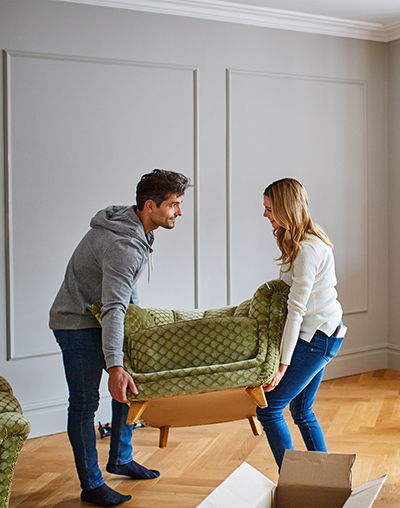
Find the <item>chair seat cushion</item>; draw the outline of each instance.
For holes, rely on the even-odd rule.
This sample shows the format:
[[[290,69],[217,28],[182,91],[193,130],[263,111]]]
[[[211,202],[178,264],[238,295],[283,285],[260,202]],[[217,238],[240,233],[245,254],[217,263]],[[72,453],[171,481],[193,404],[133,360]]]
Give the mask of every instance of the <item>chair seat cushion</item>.
[[[126,353],[133,362],[134,372],[139,373],[150,373],[205,366],[227,364],[253,359],[257,354],[258,346],[258,339],[257,320],[249,318],[216,318],[211,319],[203,318],[187,321],[178,321],[168,325],[160,326],[137,332],[126,344]]]

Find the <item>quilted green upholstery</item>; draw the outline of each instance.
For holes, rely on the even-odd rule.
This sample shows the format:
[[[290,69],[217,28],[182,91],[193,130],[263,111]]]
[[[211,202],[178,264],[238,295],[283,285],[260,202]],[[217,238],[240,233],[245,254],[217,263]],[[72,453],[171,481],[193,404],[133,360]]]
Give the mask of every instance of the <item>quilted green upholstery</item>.
[[[257,386],[269,383],[279,366],[280,342],[287,311],[287,299],[289,288],[283,281],[274,280],[262,285],[252,297],[239,305],[203,311],[176,311],[152,308],[146,310],[153,320],[155,326],[138,326],[137,323],[144,310],[130,304],[125,320],[124,368],[133,378],[139,392],[136,396],[129,392],[127,397],[132,401],[139,401],[148,399],[222,390],[230,388]],[[97,317],[99,317],[99,304],[97,303]]]
[[[12,480],[18,455],[30,431],[30,424],[22,414],[22,410],[18,401],[14,396],[10,385],[4,378],[0,376],[0,508],[7,508],[9,504]]]
[[[124,339],[125,339],[135,332],[152,327],[156,325],[155,321],[150,313],[143,309],[135,305],[132,304],[128,306],[125,316],[124,327]],[[91,310],[101,324],[101,311],[102,305],[100,301],[93,303]]]
[[[250,360],[257,354],[257,324],[255,320],[248,318],[232,318],[203,318],[187,321],[178,321],[174,323],[148,329],[131,336],[132,340],[128,340],[125,352],[130,366],[136,374],[153,374],[152,379],[162,379],[165,375],[165,371],[171,371],[183,369],[202,368],[211,371],[206,367]]]
[[[124,349],[124,368],[133,378],[139,392],[136,396],[129,391],[127,399],[134,401],[221,390],[231,388],[257,386],[269,383],[279,367],[280,343],[287,311],[287,299],[289,288],[283,281],[274,280],[260,286],[252,297],[239,305],[206,310],[190,310],[178,311],[153,308],[143,309],[134,305],[129,305],[125,318]],[[97,301],[92,307],[92,311],[100,322],[101,303]]]
[[[174,311],[165,309],[151,308],[147,308],[146,310],[152,317],[155,323],[156,326],[161,325],[169,323],[174,323],[175,319]]]

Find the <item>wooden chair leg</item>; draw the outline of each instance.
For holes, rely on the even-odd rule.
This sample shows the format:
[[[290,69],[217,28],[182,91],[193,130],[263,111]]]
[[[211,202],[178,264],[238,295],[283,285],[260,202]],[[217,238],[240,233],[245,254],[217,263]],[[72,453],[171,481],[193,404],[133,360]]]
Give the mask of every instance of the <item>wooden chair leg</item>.
[[[257,386],[259,387],[250,387],[246,388],[247,393],[248,393],[260,408],[264,408],[268,406],[262,386]]]
[[[165,426],[160,428],[160,434],[159,443],[159,447],[162,448],[166,447],[168,439],[169,431],[170,427],[169,426]]]
[[[126,422],[129,425],[137,423],[140,417],[143,413],[149,403],[149,401],[141,401],[139,402],[131,402]]]
[[[254,436],[258,436],[262,435],[262,429],[261,425],[255,416],[250,416],[248,419],[252,430],[254,435]]]

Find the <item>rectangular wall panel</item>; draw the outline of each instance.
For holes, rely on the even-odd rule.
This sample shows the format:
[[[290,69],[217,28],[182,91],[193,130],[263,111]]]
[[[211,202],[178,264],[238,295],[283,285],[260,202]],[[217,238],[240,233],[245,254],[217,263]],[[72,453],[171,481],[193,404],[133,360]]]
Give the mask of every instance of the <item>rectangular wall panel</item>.
[[[6,201],[8,264],[8,342],[9,358],[14,359],[56,353],[58,349],[48,328],[48,311],[61,283],[67,262],[74,248],[89,227],[90,218],[100,209],[113,204],[135,204],[135,188],[140,177],[154,168],[163,168],[183,172],[193,180],[196,176],[196,68],[114,60],[103,60],[14,52],[5,53],[5,71],[7,78],[7,190]],[[173,231],[160,230],[156,232],[154,267],[150,283],[140,283],[142,306],[168,306],[173,291],[175,305],[194,308],[196,300],[195,198],[193,190],[189,190],[185,199],[184,212]],[[176,273],[186,282],[176,291]]]
[[[228,181],[229,196],[228,223],[229,244],[228,255],[231,301],[237,303],[249,297],[256,288],[266,280],[278,277],[278,269],[272,259],[279,256],[269,221],[263,217],[263,192],[268,183],[284,177],[293,177],[302,181],[308,191],[312,216],[326,231],[334,244],[339,294],[345,313],[365,312],[367,308],[367,203],[366,188],[366,84],[361,81],[344,81],[231,70],[227,72],[228,104]]]

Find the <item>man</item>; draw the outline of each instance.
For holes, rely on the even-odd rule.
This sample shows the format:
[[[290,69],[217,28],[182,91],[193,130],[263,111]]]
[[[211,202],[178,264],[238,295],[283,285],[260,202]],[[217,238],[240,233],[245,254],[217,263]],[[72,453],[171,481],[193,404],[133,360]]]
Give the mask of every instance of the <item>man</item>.
[[[69,389],[68,432],[82,489],[81,497],[83,501],[106,507],[116,506],[129,500],[131,496],[122,495],[106,485],[99,468],[95,441],[94,414],[99,404],[99,386],[103,368],[109,372],[108,388],[112,397],[112,421],[109,459],[106,468],[108,472],[128,476],[135,479],[151,479],[159,476],[159,471],[149,470],[132,460],[132,426],[125,425],[128,409],[126,394],[127,386],[134,393],[138,393],[132,379],[123,368],[123,330],[125,313],[129,303],[137,303],[136,283],[148,260],[154,239],[153,231],[159,227],[170,229],[174,228],[177,217],[182,215],[181,206],[184,193],[189,184],[189,178],[179,173],[156,169],[141,178],[136,190],[136,206],[112,206],[98,212],[91,222],[91,228],[81,241],[69,261],[64,280],[50,311],[50,326],[62,351],[66,378]],[[98,300],[102,301],[102,329],[91,312],[91,305]]]

